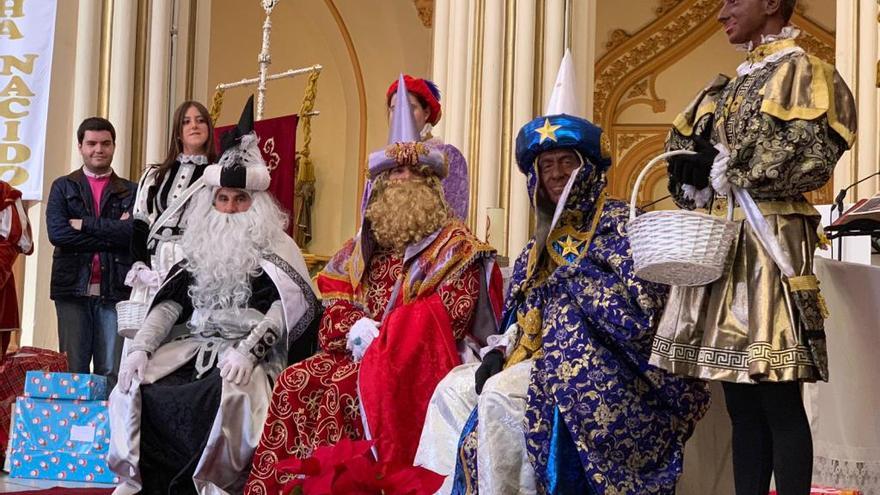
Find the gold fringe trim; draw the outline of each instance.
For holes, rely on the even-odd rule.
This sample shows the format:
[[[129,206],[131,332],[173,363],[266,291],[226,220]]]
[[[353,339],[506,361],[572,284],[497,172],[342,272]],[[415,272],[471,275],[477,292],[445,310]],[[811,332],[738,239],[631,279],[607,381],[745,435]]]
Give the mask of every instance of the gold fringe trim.
[[[385,151],[386,156],[390,158],[394,158],[399,165],[414,166],[419,163],[419,157],[428,154],[428,150],[424,143],[420,142],[408,142],[406,143],[394,143],[388,146]]]
[[[787,278],[790,288],[790,290],[794,292],[801,291],[819,290],[819,281],[815,275],[806,275]]]
[[[818,301],[819,309],[821,314],[824,319],[828,319],[830,316],[830,312],[827,305],[826,301],[823,295],[820,292],[818,295]]]

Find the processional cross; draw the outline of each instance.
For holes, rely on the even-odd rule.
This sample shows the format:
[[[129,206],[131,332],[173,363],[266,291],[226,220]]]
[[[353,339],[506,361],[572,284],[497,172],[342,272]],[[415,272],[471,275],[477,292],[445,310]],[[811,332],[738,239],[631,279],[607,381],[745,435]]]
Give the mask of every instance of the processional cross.
[[[235,82],[221,83],[216,86],[210,110],[212,120],[216,124],[222,106],[225,89],[257,85],[256,113],[255,118],[258,122],[263,116],[268,81],[309,74],[303,101],[298,114],[302,127],[302,149],[296,153],[297,169],[294,214],[294,238],[301,248],[305,247],[311,239],[311,206],[313,201],[315,176],[310,157],[311,129],[311,118],[320,114],[314,108],[317,86],[317,79],[323,67],[319,64],[297,69],[291,69],[275,74],[269,74],[270,56],[271,13],[280,0],[260,0],[261,5],[266,15],[262,28],[262,41],[260,53],[258,57],[259,67],[259,77],[242,79]]]

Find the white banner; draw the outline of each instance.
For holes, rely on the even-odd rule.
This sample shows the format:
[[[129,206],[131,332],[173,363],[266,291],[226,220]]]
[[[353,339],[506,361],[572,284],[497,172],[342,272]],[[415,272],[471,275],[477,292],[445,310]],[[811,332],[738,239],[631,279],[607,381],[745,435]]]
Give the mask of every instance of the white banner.
[[[39,200],[42,196],[45,142],[56,10],[56,0],[0,0],[0,165],[0,178],[22,191],[24,199]]]

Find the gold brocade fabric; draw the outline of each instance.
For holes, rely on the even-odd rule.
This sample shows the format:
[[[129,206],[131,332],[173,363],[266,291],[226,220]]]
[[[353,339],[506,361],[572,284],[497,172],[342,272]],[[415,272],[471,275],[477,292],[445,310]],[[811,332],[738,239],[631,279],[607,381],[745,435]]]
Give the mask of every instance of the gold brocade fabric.
[[[666,150],[693,149],[693,139],[698,136],[727,146],[731,157],[725,175],[728,182],[746,190],[757,201],[798,201],[804,193],[822,187],[832,176],[834,167],[843,152],[852,145],[856,130],[856,108],[850,90],[833,67],[798,50],[793,40],[787,39],[759,46],[749,54],[752,69],[733,79],[718,75],[675,120],[667,140]],[[669,188],[675,202],[681,208],[694,209],[695,203],[683,194],[682,185],[670,176]]]
[[[666,150],[693,149],[695,136],[726,145],[731,157],[722,171],[727,182],[748,192],[756,202],[795,268],[794,287],[790,287],[737,208],[735,219],[743,222],[739,236],[731,251],[727,271],[718,281],[704,287],[673,287],[653,345],[651,363],[670,371],[707,379],[747,383],[759,381],[828,380],[823,317],[825,310],[817,284],[813,284],[813,254],[818,244],[818,214],[802,195],[826,184],[843,152],[852,145],[856,130],[856,109],[851,93],[833,67],[803,52],[791,38],[762,44],[751,51],[735,79],[716,78],[676,120],[667,140]],[[694,210],[695,202],[684,195],[683,186],[670,176],[669,189],[678,207]],[[713,214],[723,214],[726,206],[721,198],[714,198]]]
[[[575,264],[586,255],[595,234],[607,197],[603,191],[599,197],[589,229],[585,231],[580,231],[571,225],[576,224],[583,224],[582,211],[570,211],[563,214],[560,226],[551,231],[545,244],[546,256],[540,258],[532,283],[532,288],[541,287],[550,275],[559,267]],[[542,342],[543,322],[540,310],[535,307],[526,311],[520,310],[517,314],[517,322],[519,329],[516,344],[505,364],[505,369],[513,366],[528,359],[536,359],[542,356]],[[530,254],[530,260],[538,257]]]
[[[795,119],[810,120],[825,116],[830,127],[845,140],[849,147],[854,143],[857,124],[857,119],[853,97],[840,76],[831,65],[813,56],[805,55],[792,58],[780,65],[763,88],[762,112],[785,121],[790,121]]]
[[[542,356],[542,320],[539,308],[533,308],[524,314],[521,312],[517,314],[517,323],[521,333],[516,346],[506,361],[504,367],[508,368],[513,366],[528,359],[536,359]]]
[[[743,222],[738,239],[729,256],[729,269],[720,279],[710,285],[697,287],[673,287],[653,343],[651,363],[667,370],[704,379],[748,383],[759,381],[815,381],[821,377],[814,363],[798,306],[779,270],[763,248],[747,222]],[[798,213],[780,214],[766,214],[770,211],[797,210],[805,206],[778,204],[763,207],[768,222],[800,275],[812,275],[813,254],[818,242],[818,217]]]

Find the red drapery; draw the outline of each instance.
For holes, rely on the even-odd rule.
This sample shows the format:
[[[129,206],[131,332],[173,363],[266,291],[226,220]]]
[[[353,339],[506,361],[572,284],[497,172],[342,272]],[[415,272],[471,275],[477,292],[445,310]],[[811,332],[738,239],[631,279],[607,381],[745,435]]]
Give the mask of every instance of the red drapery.
[[[265,161],[270,170],[272,179],[269,191],[291,217],[287,230],[288,235],[292,235],[293,229],[293,216],[296,170],[296,131],[298,120],[298,114],[262,120],[255,122],[254,129],[260,139],[260,150]],[[219,145],[220,137],[235,125],[229,125],[215,128],[215,145],[219,151]]]

